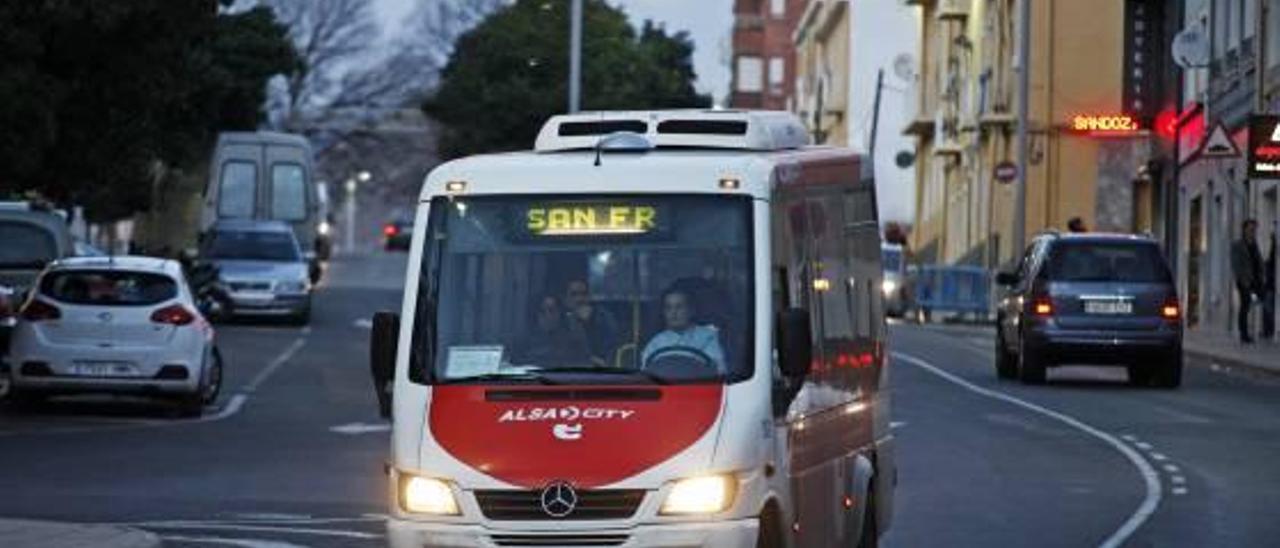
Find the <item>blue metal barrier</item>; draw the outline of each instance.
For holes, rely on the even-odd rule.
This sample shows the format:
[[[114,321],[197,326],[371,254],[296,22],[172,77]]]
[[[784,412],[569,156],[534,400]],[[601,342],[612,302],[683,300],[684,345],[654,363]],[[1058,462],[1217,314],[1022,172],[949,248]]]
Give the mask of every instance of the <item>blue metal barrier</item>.
[[[991,277],[987,270],[979,267],[959,266],[921,265],[914,275],[915,305],[927,315],[936,312],[953,312],[974,314],[983,318],[989,315],[991,310]]]

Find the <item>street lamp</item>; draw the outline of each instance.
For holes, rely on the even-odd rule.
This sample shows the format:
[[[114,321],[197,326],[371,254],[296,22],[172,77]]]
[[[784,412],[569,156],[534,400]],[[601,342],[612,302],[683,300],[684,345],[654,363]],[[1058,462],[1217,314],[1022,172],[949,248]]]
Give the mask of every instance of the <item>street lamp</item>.
[[[361,171],[353,177],[350,177],[345,181],[344,186],[346,192],[345,209],[345,213],[346,219],[344,233],[344,246],[348,253],[355,249],[356,199],[356,195],[358,188],[358,183],[367,183],[371,178],[369,171]]]

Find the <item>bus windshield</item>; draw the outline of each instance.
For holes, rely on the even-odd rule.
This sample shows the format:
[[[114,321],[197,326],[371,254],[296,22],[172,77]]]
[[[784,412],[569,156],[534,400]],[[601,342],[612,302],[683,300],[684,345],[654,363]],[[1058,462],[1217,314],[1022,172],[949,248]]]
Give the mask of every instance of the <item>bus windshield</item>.
[[[747,197],[647,196],[590,197],[506,196],[466,198],[437,198],[432,202],[417,305],[412,360],[415,381],[433,383],[507,382],[572,383],[684,383],[733,382],[751,377],[752,291],[751,202]]]

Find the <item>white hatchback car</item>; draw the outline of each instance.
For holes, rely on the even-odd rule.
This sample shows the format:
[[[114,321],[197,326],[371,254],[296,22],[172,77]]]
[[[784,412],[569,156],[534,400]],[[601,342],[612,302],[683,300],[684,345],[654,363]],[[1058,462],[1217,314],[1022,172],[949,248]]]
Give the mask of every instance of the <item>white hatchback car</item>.
[[[22,403],[58,394],[85,393],[121,393],[177,399],[185,415],[199,415],[205,406],[216,400],[222,381],[222,359],[216,347],[214,329],[195,307],[192,294],[178,262],[146,257],[83,257],[55,261],[42,272],[20,312],[12,338],[9,358],[13,400]]]

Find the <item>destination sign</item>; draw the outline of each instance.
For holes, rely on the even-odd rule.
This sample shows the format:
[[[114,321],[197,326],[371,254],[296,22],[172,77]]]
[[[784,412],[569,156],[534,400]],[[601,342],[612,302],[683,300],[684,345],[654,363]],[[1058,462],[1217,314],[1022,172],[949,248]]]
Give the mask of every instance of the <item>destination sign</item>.
[[[645,234],[656,228],[658,220],[658,209],[650,205],[592,203],[594,204],[583,204],[536,205],[528,208],[526,215],[526,225],[529,232],[537,236],[610,235]]]

